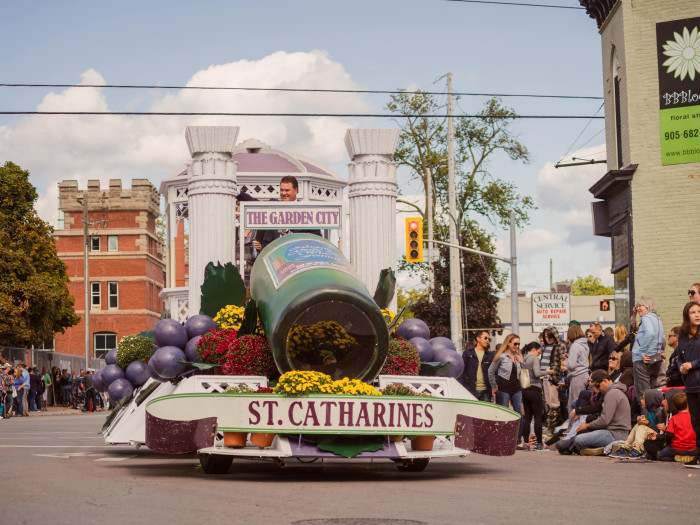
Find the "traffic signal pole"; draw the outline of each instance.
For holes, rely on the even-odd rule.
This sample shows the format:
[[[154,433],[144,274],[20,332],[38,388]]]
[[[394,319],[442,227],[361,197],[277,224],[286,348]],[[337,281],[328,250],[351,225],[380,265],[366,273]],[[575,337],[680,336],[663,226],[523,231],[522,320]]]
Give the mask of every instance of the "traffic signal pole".
[[[510,213],[510,226],[511,258],[502,257],[486,252],[465,247],[450,243],[428,239],[423,242],[442,245],[459,250],[502,261],[510,264],[511,290],[511,319],[512,333],[519,334],[519,313],[518,296],[517,273],[516,240],[515,220],[514,213]]]

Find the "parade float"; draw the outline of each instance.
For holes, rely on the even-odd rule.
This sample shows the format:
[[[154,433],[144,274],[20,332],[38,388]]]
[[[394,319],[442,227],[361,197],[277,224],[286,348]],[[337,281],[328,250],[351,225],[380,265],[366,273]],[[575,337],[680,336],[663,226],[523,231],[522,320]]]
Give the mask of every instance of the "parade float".
[[[194,161],[188,168],[188,210],[190,222],[190,255],[189,311],[183,320],[181,309],[156,324],[150,349],[143,339],[146,335],[120,341],[120,347],[106,356],[108,365],[92,380],[97,388],[107,391],[116,405],[102,430],[107,443],[149,448],[163,454],[196,453],[205,473],[227,473],[234,459],[270,460],[282,467],[294,460],[305,462],[333,458],[390,460],[402,471],[421,471],[433,457],[464,456],[472,452],[497,456],[514,454],[520,416],[509,408],[477,401],[455,378],[463,367],[461,356],[449,339],[431,336],[421,320],[395,318],[389,309],[395,304],[392,250],[394,227],[385,228],[389,246],[371,250],[357,239],[358,228],[375,234],[383,229],[364,214],[350,228],[354,256],[349,261],[335,245],[322,237],[301,233],[281,236],[262,250],[252,267],[248,300],[240,273],[234,264],[236,251],[231,229],[211,241],[211,232],[226,224],[237,194],[236,167],[230,164],[237,134],[229,128],[188,128],[187,138]],[[396,176],[389,161],[397,138],[386,142],[387,130],[349,130],[346,140],[353,159],[350,184],[371,172],[376,179],[380,169],[370,170],[362,162],[385,165],[383,187]],[[302,229],[329,228],[327,202],[323,214],[303,211],[297,213],[274,214],[274,204],[256,208],[256,229]],[[351,211],[367,209],[372,197],[351,188],[351,197],[370,197],[370,201],[350,204]],[[247,214],[242,209],[241,228],[249,227]],[[217,199],[201,200],[208,192]],[[374,296],[369,293],[371,283],[376,285]],[[266,225],[261,217],[275,218]]]

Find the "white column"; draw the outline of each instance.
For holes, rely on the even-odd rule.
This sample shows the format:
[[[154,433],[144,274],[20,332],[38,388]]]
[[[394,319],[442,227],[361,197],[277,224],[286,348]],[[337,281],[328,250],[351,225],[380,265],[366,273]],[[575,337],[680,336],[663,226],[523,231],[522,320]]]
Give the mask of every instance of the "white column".
[[[391,161],[399,136],[399,129],[348,129],[345,136],[346,147],[352,161],[348,166],[349,170],[350,246],[350,261],[359,279],[365,284],[372,295],[375,291],[381,269],[388,268],[397,269],[396,246],[396,209],[397,187],[396,176],[397,164]],[[396,312],[396,297],[393,298],[391,309]]]
[[[235,145],[239,131],[239,127],[199,126],[186,128],[186,139],[193,161],[188,170],[188,207],[190,231],[189,236],[189,305],[190,315],[199,313],[201,302],[201,286],[203,282],[205,266],[210,262],[224,264],[231,262],[235,263],[235,222],[236,196],[238,192],[236,174],[237,165],[230,155]]]

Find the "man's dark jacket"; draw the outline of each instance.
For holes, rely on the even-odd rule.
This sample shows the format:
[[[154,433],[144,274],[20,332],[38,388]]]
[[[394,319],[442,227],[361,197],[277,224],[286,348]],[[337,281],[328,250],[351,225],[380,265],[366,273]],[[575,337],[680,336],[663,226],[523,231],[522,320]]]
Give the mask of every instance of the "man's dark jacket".
[[[458,380],[472,395],[476,396],[477,392],[476,387],[476,382],[478,362],[478,358],[474,346],[466,348],[462,355],[464,363],[464,369]],[[488,380],[488,370],[493,360],[495,352],[488,350],[484,352],[481,364],[482,371],[487,391],[491,394],[491,387]]]
[[[591,370],[601,369],[608,370],[608,360],[611,352],[614,351],[616,345],[613,339],[604,332],[603,332],[599,338],[593,343],[591,350],[592,363]]]

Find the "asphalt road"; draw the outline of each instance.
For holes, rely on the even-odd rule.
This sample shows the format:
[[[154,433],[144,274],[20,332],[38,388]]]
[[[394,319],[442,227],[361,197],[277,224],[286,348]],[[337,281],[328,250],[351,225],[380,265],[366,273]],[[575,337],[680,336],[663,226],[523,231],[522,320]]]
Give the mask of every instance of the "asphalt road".
[[[143,449],[107,446],[98,434],[106,413],[84,414],[33,416],[0,421],[0,484],[4,511],[10,512],[9,525],[46,523],[99,525],[232,523],[271,524],[351,524],[550,523],[697,523],[699,518],[700,470],[683,468],[680,464],[623,461],[609,458],[561,456],[555,452],[519,452],[510,457],[492,458],[472,454],[465,458],[433,459],[423,473],[400,473],[390,461],[337,460],[307,464],[291,462],[284,470],[269,462],[236,460],[227,475],[207,475],[201,469],[196,455],[162,456]]]

